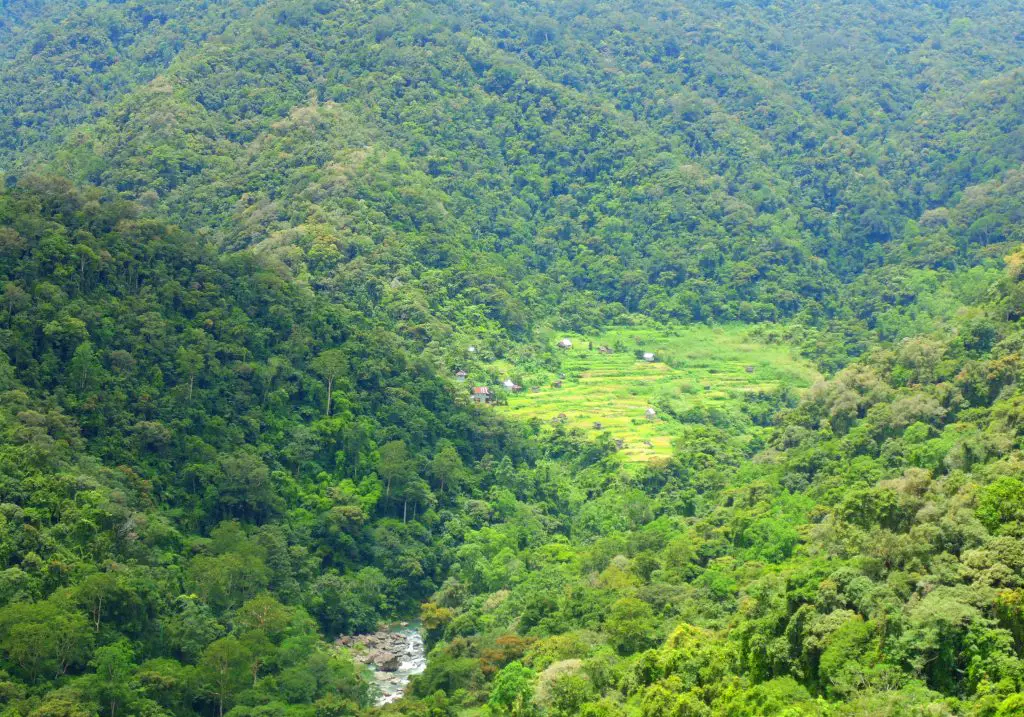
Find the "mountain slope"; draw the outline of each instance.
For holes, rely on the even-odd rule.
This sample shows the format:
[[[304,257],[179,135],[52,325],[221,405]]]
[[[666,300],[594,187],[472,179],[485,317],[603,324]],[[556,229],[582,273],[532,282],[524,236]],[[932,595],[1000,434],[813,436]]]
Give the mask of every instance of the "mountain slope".
[[[0,500],[0,712],[3,716],[316,717],[364,714],[631,717],[757,715],[1017,715],[1024,701],[1019,385],[1024,170],[1021,166],[1023,18],[1014,0],[731,1],[201,0],[0,2]],[[370,684],[335,638],[420,614],[429,662],[405,699],[374,712]],[[615,342],[619,360],[649,341],[691,376],[647,392],[625,359],[609,382],[575,383],[593,348],[569,356],[554,346],[563,335]],[[470,403],[468,387],[510,379],[536,389],[497,407]],[[764,355],[742,362],[722,344],[687,345],[726,331],[750,337]],[[800,353],[829,378],[804,389],[811,370],[769,372],[771,359]],[[672,423],[671,437],[638,429],[648,403]],[[660,439],[656,454],[634,462],[622,435]],[[620,423],[593,429],[603,410]]]
[[[854,10],[839,1],[820,8],[658,4],[521,5],[482,9],[474,4],[403,2],[382,6],[276,1],[255,4],[193,50],[178,53],[151,83],[144,79],[159,63],[133,71],[135,86],[99,122],[66,122],[76,133],[57,159],[76,176],[142,197],[190,228],[207,230],[227,248],[251,247],[281,230],[316,224],[322,244],[334,244],[342,259],[324,264],[282,248],[297,271],[336,288],[338,275],[361,247],[378,246],[364,281],[392,281],[395,266],[409,266],[415,286],[434,309],[470,303],[516,334],[524,315],[553,314],[573,329],[600,323],[624,309],[687,321],[714,318],[762,320],[798,314],[807,322],[843,318],[839,284],[877,267],[887,246],[903,239],[907,221],[957,198],[957,192],[1020,165],[1014,152],[1021,55],[1011,4],[996,1],[937,9],[896,2]],[[477,284],[439,295],[431,271],[439,270],[446,286],[455,287],[469,275],[458,259],[469,253],[475,263],[520,266],[507,283],[490,271],[497,296]],[[391,235],[404,246],[443,244],[436,252],[392,256]],[[956,136],[966,151],[962,160],[942,138]],[[272,245],[296,242],[307,253],[309,239],[277,237]],[[903,33],[874,32],[888,22]],[[969,250],[957,265],[978,261]]]

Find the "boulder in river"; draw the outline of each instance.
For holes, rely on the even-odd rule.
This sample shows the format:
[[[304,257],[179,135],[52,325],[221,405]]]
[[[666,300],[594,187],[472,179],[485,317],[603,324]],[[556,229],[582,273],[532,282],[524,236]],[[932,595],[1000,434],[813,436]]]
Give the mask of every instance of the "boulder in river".
[[[396,654],[382,651],[377,654],[377,659],[374,661],[378,669],[385,672],[394,672],[398,670],[401,664],[401,656]]]

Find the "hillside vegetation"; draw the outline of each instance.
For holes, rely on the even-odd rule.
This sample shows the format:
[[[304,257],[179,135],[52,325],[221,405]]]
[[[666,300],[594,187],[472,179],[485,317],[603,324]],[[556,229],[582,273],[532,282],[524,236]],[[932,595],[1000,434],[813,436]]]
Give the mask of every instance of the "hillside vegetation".
[[[25,0],[0,3],[0,595],[0,717],[483,717],[734,717],[756,715],[1013,717],[1024,713],[1024,387],[1020,384],[1024,340],[1024,17],[1016,0],[776,0],[220,0]],[[368,678],[337,639],[395,619],[421,621],[428,665],[401,701],[375,708]],[[508,379],[525,388],[477,406],[468,389]]]
[[[564,331],[591,328],[630,310],[664,320],[773,320],[792,315],[844,338],[828,359],[833,367],[863,349],[880,311],[920,294],[909,269],[947,272],[994,258],[1019,236],[1020,74],[1019,12],[1006,0],[933,6],[898,0],[866,5],[832,0],[810,9],[803,3],[628,3],[322,2],[318,0],[88,2],[85,11],[64,0],[27,7],[5,45],[0,167],[16,176],[41,165],[124,192],[226,248],[257,247],[314,287],[386,318],[400,335],[444,346],[451,331],[482,328],[504,339],[521,340],[539,318],[553,317]]]

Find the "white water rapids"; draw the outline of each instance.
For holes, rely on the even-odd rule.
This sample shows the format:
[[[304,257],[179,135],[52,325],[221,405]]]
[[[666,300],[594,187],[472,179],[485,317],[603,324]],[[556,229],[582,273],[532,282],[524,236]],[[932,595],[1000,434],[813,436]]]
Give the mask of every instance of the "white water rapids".
[[[409,684],[412,677],[422,673],[426,667],[425,649],[418,622],[395,624],[371,634],[338,637],[337,643],[351,650],[355,660],[365,666],[370,676],[376,705],[386,705],[401,698]]]
[[[375,684],[380,692],[376,701],[376,705],[385,705],[400,699],[413,676],[420,674],[426,669],[426,660],[424,644],[417,626],[410,626],[391,631],[404,637],[404,643],[403,650],[400,656],[401,661],[397,670],[393,672],[385,672],[371,665]]]

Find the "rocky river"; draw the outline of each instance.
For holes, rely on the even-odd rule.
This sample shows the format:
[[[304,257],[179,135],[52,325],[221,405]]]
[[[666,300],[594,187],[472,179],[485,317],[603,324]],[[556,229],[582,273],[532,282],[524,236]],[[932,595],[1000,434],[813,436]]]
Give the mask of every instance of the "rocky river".
[[[426,666],[425,650],[418,623],[400,622],[371,634],[338,637],[337,644],[350,649],[355,660],[369,668],[378,693],[376,700],[376,705],[384,705],[398,700],[404,693],[412,677],[423,672]]]

